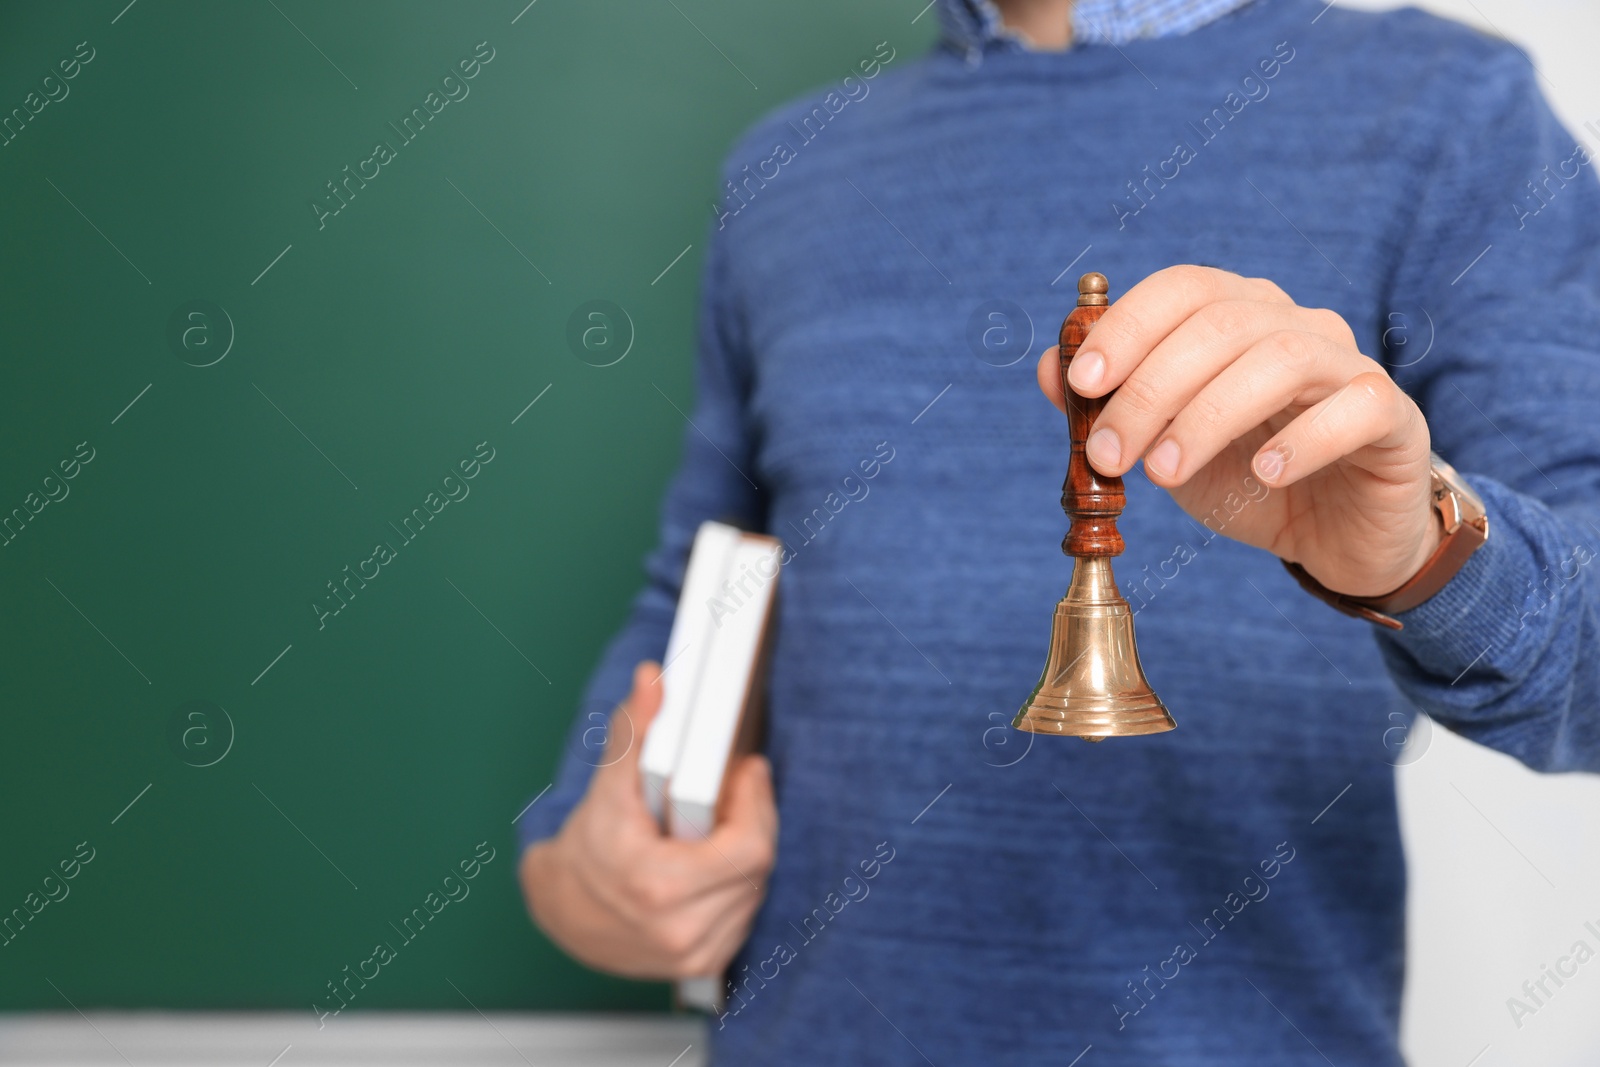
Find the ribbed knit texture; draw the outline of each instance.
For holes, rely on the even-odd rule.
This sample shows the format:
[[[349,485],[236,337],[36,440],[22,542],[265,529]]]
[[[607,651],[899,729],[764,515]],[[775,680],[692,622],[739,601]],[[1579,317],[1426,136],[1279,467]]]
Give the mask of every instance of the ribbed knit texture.
[[[725,177],[749,191],[711,225],[696,406],[643,593],[595,674],[586,708],[622,699],[635,661],[662,656],[691,534],[703,518],[733,518],[788,541],[770,689],[770,740],[781,820],[777,868],[747,947],[732,969],[741,995],[712,1029],[716,1064],[1067,1064],[1092,1044],[1082,1067],[1397,1065],[1406,886],[1391,767],[1416,709],[1539,770],[1600,769],[1600,628],[1592,561],[1600,542],[1600,186],[1542,100],[1529,62],[1511,46],[1416,11],[1360,14],[1309,0],[1260,0],[1186,35],[1036,54],[991,41],[975,64],[954,44],[919,59],[901,53],[836,113],[823,94],[766,118],[731,151]],[[1058,496],[1067,456],[1065,421],[1037,392],[1033,364],[1072,305],[1079,272],[1104,271],[1116,295],[1158,268],[1191,261],[1274,279],[1301,305],[1334,308],[1424,408],[1436,448],[1482,490],[1492,537],[1455,580],[1391,637],[1305,596],[1272,556],[1209,533],[1136,472],[1127,476],[1126,553],[1114,565],[1135,606],[1142,661],[1180,726],[1172,734],[1094,744],[1014,733],[1006,726],[1042,669],[1052,607],[1068,580]],[[557,784],[521,821],[524,843],[553,834],[581,796],[597,754],[592,721],[578,721]],[[990,301],[1013,301],[1034,324],[1028,358],[974,354]]]

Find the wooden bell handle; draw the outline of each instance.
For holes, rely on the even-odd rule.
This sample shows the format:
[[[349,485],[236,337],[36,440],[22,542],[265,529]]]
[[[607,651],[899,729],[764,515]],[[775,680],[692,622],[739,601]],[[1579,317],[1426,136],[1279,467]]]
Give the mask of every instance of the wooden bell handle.
[[[1065,318],[1059,334],[1061,379],[1068,413],[1071,448],[1069,462],[1060,504],[1071,523],[1062,543],[1063,552],[1074,557],[1111,557],[1123,553],[1125,544],[1116,521],[1126,505],[1122,477],[1107,477],[1096,472],[1086,458],[1086,443],[1109,395],[1088,399],[1076,393],[1067,381],[1068,368],[1090,330],[1109,307],[1107,278],[1093,271],[1080,277],[1077,307]]]

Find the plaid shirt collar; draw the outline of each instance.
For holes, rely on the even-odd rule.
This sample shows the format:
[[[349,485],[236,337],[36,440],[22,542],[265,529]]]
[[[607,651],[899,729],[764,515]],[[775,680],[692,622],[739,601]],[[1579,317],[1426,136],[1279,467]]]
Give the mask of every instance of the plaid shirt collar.
[[[1252,0],[1077,0],[1071,11],[1074,44],[1123,44],[1144,38],[1186,34],[1244,5]],[[993,0],[939,0],[944,40],[948,46],[965,55],[970,64],[978,64],[986,47],[1025,51],[1026,46],[1016,34],[1004,26],[999,11]]]

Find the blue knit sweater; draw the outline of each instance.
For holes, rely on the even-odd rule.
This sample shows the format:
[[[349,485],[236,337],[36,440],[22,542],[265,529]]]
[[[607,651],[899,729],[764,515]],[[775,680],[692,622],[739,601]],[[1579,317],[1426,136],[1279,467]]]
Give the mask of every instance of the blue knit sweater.
[[[662,656],[691,535],[704,518],[733,519],[786,540],[768,741],[781,819],[777,866],[752,935],[730,973],[737,986],[728,1015],[711,1023],[717,1064],[1037,1064],[1130,1065],[1397,1065],[1406,889],[1392,766],[1416,712],[1542,771],[1600,770],[1600,597],[1591,563],[1600,538],[1600,193],[1586,153],[1546,108],[1527,58],[1507,44],[1413,10],[1371,15],[1304,0],[1258,0],[1188,35],[1042,54],[958,37],[920,59],[880,47],[872,71],[765,118],[731,151],[707,256],[696,406],[643,592],[592,679],[591,702],[619,701],[635,661]],[[1006,725],[1040,674],[1052,611],[1071,569],[1059,550],[1067,426],[1034,385],[1034,361],[1072,305],[1077,274],[1098,269],[1117,292],[1171,263],[1205,263],[1278,282],[1300,305],[1334,308],[1424,409],[1437,450],[1474,483],[1489,506],[1491,538],[1455,579],[1390,635],[1304,595],[1275,559],[1196,524],[1136,470],[1127,477],[1126,552],[1114,565],[1134,607],[1143,664],[1180,726],[1171,734],[1097,744],[1014,733]],[[520,823],[524,843],[552,835],[581,795],[594,762],[592,722],[578,722],[555,787]],[[970,12],[951,0],[945,17],[971,30]]]

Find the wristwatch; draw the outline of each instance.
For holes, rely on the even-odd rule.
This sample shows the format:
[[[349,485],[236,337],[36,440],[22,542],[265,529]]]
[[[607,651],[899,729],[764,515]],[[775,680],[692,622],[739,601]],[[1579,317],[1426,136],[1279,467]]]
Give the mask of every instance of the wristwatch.
[[[1462,567],[1473,552],[1486,541],[1490,530],[1484,502],[1454,468],[1435,453],[1431,457],[1430,469],[1433,504],[1443,522],[1444,536],[1436,551],[1408,581],[1389,593],[1372,597],[1356,597],[1333,592],[1314,579],[1297,563],[1282,561],[1303,589],[1344,613],[1398,631],[1404,626],[1393,616],[1416,607],[1439,592]]]

